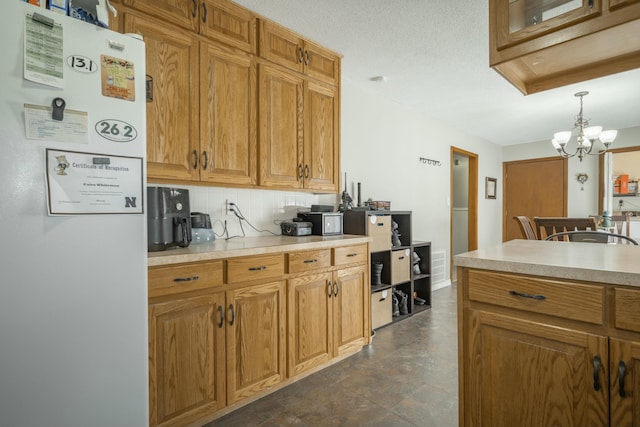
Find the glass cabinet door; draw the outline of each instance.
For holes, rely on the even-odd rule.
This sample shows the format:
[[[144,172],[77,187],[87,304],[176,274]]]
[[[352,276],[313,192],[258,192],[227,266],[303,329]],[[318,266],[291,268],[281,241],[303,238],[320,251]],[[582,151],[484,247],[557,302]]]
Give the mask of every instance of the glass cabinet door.
[[[495,19],[497,42],[498,48],[504,48],[572,25],[598,15],[601,10],[601,0],[490,0],[493,7],[492,19]]]

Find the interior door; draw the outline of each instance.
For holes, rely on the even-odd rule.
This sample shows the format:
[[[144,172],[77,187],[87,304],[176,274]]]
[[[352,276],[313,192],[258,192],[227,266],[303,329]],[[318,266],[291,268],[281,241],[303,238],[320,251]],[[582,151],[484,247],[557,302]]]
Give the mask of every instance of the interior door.
[[[504,186],[503,233],[503,241],[523,238],[522,234],[516,221],[513,216],[522,215],[532,218],[536,216],[567,216],[567,159],[556,157],[509,162],[505,162],[503,166]]]

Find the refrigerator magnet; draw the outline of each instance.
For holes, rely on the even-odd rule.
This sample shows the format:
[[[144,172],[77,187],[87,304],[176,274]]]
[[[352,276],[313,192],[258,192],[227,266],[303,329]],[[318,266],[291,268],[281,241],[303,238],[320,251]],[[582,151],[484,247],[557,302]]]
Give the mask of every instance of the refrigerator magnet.
[[[134,66],[133,62],[105,55],[101,55],[101,69],[102,95],[104,96],[131,101],[135,101],[135,85]]]

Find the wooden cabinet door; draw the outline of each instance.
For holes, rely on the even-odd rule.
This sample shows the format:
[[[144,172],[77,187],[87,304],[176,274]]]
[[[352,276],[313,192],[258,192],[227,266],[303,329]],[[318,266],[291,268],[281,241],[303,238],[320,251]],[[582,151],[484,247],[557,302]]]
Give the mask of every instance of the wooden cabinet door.
[[[124,0],[124,4],[138,10],[161,19],[166,22],[170,22],[174,24],[193,31],[197,31],[199,26],[198,15],[199,11],[197,2],[194,0],[156,0],[152,1],[144,0]],[[161,26],[164,24],[157,24]]]
[[[339,156],[340,152],[339,135],[339,102],[337,90],[333,87],[316,83],[311,81],[305,81],[304,102],[304,166],[304,184],[305,188],[322,191],[337,192],[339,183]]]
[[[124,17],[125,33],[138,33],[143,35],[146,48],[146,73],[153,81],[153,100],[147,103],[147,174],[149,179],[199,180],[198,163],[198,95],[190,83],[198,81],[198,40],[187,32],[161,21],[128,13]]]
[[[292,377],[311,368],[321,365],[332,359],[333,355],[333,285],[331,272],[313,274],[289,280],[288,287],[288,376]]]
[[[200,128],[201,150],[200,180],[220,184],[255,185],[257,180],[257,137],[256,133],[257,117],[256,67],[253,58],[248,54],[202,41],[200,59]]]
[[[283,281],[261,284],[226,292],[227,309],[226,314],[227,383],[227,403],[231,404],[280,382],[285,379],[286,361],[285,325],[286,311]]]
[[[185,425],[225,406],[225,332],[221,316],[224,305],[224,293],[220,292],[201,296],[175,300],[168,302],[149,305],[149,348],[150,426]]]
[[[200,33],[209,38],[251,53],[256,53],[256,16],[249,10],[226,0],[201,0],[202,4],[202,11],[203,15],[201,20]]]
[[[304,56],[303,61],[305,74],[333,85],[338,85],[340,77],[340,57],[329,50],[315,43],[309,41],[305,41],[304,48]]]
[[[614,339],[610,340],[610,361],[609,365],[610,379],[610,425],[618,427],[640,427],[640,342],[636,342]]]
[[[357,352],[367,343],[371,332],[369,322],[370,299],[368,273],[368,265],[335,271],[334,306],[334,326],[335,356]]]
[[[304,52],[303,48],[304,42],[297,34],[273,22],[262,19],[259,24],[259,52],[260,56],[274,63],[298,72],[303,72],[304,66]]]
[[[469,351],[468,358],[464,360],[465,383],[465,402],[460,402],[465,419],[463,425],[502,427],[516,426],[527,427],[554,425],[570,427],[593,426],[609,426],[608,399],[608,338],[601,336],[482,311],[471,311],[467,324],[470,328]]]
[[[293,73],[265,65],[259,65],[259,114],[260,118],[259,147],[259,185],[267,187],[289,189],[302,188],[302,118],[303,82],[302,78]]]

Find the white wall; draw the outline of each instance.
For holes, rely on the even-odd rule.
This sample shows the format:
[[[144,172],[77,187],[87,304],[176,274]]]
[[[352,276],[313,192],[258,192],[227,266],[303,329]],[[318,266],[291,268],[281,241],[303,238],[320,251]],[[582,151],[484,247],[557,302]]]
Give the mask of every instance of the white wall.
[[[577,157],[569,158],[568,163],[568,216],[574,216],[578,217],[598,214],[598,185],[599,179],[598,156],[587,156],[581,163]],[[553,157],[559,156],[549,140],[531,143],[507,146],[503,147],[502,154],[504,162],[536,158]],[[621,129],[611,148],[617,148],[633,146],[640,146],[640,127]],[[582,190],[582,186],[575,177],[580,173],[587,173],[589,177]],[[567,151],[576,146],[574,138],[568,145]]]
[[[352,82],[343,80],[342,101],[342,171],[347,172],[348,188],[355,182],[362,182],[363,201],[370,197],[375,200],[390,200],[392,210],[411,210],[413,214],[413,240],[432,241],[432,251],[444,250],[450,260],[450,148],[454,146],[478,154],[479,158],[479,174],[478,178],[479,198],[478,212],[479,230],[478,242],[481,247],[501,242],[501,221],[502,193],[500,183],[496,199],[484,199],[484,180],[486,176],[496,177],[501,182],[502,160],[501,147],[469,135],[391,102]],[[440,167],[421,163],[419,157],[440,161]]]

